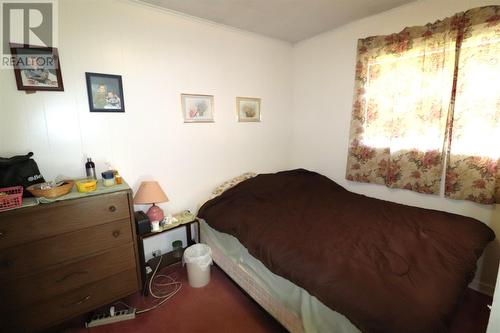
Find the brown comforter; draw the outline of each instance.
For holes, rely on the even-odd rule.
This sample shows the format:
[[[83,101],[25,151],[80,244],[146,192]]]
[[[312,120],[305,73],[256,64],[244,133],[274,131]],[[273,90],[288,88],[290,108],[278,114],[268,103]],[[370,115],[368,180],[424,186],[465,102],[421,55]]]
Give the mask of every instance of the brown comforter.
[[[274,273],[286,278],[306,290],[332,309],[342,313],[363,332],[446,332],[448,324],[463,291],[474,275],[477,260],[488,242],[494,239],[494,232],[482,223],[474,219],[448,213],[413,207],[380,200],[349,192],[324,176],[304,170],[294,170],[271,174],[263,174],[243,182],[203,205],[198,215],[216,230],[233,235],[257,258]]]

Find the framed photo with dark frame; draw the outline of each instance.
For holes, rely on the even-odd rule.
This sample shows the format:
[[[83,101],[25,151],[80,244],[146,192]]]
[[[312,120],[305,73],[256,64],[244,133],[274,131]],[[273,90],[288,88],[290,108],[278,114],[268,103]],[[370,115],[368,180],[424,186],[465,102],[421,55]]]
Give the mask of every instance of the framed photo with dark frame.
[[[120,75],[116,75],[85,72],[90,112],[125,112],[123,91],[122,78]]]
[[[11,52],[17,87],[18,90],[29,91],[64,91],[60,61],[57,48],[36,46],[25,44],[18,44],[10,43]]]

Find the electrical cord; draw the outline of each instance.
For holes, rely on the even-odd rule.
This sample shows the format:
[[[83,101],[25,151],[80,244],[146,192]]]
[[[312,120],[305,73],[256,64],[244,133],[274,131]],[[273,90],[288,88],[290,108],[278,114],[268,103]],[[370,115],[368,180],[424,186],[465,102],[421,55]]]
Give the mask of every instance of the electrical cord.
[[[163,274],[157,274],[162,260],[162,256],[160,256],[158,263],[155,268],[149,281],[148,286],[150,295],[157,299],[161,300],[156,304],[148,308],[136,310],[135,314],[141,314],[158,308],[168,300],[178,293],[182,287],[182,283],[173,279],[171,276]],[[161,289],[169,286],[175,286],[174,290],[166,293]],[[118,302],[115,304],[121,304],[129,308],[129,309],[134,308],[129,305],[123,302]],[[166,279],[170,282],[164,282],[158,281],[161,279]]]

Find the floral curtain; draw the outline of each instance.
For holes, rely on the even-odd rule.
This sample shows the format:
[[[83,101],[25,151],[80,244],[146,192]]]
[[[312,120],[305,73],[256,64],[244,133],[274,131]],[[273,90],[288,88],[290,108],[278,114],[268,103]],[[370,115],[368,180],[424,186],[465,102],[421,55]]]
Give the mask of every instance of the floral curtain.
[[[500,95],[500,5],[470,10],[464,14],[462,32],[463,39],[458,53],[456,87],[452,112],[453,112],[445,188],[445,195],[450,198],[457,199],[466,199],[486,204],[499,203],[500,199]]]
[[[499,77],[498,72],[499,6],[489,6],[457,14],[450,18],[420,27],[407,28],[397,34],[359,39],[355,81],[355,90],[346,176],[349,180],[382,184],[395,188],[402,188],[424,193],[439,194],[446,153],[448,157],[447,177],[445,193],[448,197],[483,202],[492,202],[493,193],[498,190],[498,164],[499,106],[498,95]],[[482,132],[480,139],[473,135],[478,126],[489,130]],[[488,98],[476,94],[474,89],[482,91]],[[471,178],[471,169],[478,175]],[[481,68],[483,75],[477,72],[476,68]]]
[[[353,109],[347,170],[347,179],[382,184],[395,188],[403,188],[425,193],[439,194],[443,164],[443,145],[452,87],[455,62],[455,48],[459,30],[455,24],[454,17],[420,27],[405,28],[401,33],[384,36],[369,37],[358,41],[358,55],[355,80],[355,99]]]

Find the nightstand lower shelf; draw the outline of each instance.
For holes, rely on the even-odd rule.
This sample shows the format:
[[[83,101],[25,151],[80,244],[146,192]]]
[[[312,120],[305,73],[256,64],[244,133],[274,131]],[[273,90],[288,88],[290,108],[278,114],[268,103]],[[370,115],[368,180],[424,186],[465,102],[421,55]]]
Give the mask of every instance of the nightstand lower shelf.
[[[150,267],[153,272],[156,267],[161,257],[152,258],[146,262],[144,251],[144,240],[151,237],[157,236],[181,227],[185,227],[186,233],[187,246],[182,248],[182,251],[174,251],[168,252],[162,255],[159,269],[176,263],[181,261],[185,249],[190,246],[200,241],[199,229],[199,221],[196,219],[192,221],[179,224],[172,227],[156,233],[153,232],[138,236],[139,249],[141,265],[141,272],[143,284],[143,292],[147,294],[147,284],[151,275],[152,274],[146,274],[146,266]],[[193,239],[191,231],[191,224],[197,224],[197,240]]]
[[[156,268],[161,257],[161,262],[159,268],[160,269],[164,267],[169,266],[178,262],[182,260],[182,257],[184,252],[187,247],[183,247],[180,251],[172,251],[164,254],[159,257],[155,257],[151,259],[146,262],[146,265],[150,267],[153,272],[155,268]]]

